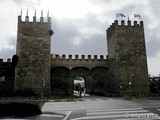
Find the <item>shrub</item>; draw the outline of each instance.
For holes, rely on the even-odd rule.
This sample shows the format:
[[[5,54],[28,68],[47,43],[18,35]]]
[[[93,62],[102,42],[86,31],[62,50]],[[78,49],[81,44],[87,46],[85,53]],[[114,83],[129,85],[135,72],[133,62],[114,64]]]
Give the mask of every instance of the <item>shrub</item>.
[[[34,104],[26,103],[1,103],[0,106],[0,117],[11,116],[20,117],[24,117],[29,116],[38,115],[42,113],[38,105]]]

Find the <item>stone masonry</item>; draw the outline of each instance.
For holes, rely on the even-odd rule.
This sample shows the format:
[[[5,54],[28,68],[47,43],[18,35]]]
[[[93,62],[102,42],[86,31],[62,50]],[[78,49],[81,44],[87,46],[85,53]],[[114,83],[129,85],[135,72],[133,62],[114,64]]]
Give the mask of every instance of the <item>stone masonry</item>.
[[[110,81],[115,84],[110,85],[110,87],[115,90],[116,93],[122,93],[132,92],[132,94],[143,93],[145,94],[149,92],[149,84],[147,62],[144,31],[143,22],[142,20],[139,24],[135,20],[132,26],[129,20],[125,26],[125,21],[122,20],[120,26],[117,19],[108,29],[107,32],[107,36],[108,54],[105,60],[102,55],[98,60],[96,54],[92,60],[90,54],[86,59],[84,55],[82,55],[80,60],[77,54],[74,59],[72,59],[72,55],[68,55],[70,56],[66,60],[65,55],[60,56],[58,55],[53,56],[50,52],[51,47],[51,36],[53,32],[51,29],[51,22],[50,17],[47,17],[47,21],[44,21],[44,19],[41,15],[40,22],[36,21],[36,16],[33,17],[33,22],[29,22],[29,18],[28,14],[25,18],[25,21],[22,21],[22,16],[18,16],[17,46],[16,54],[18,57],[18,61],[17,65],[15,69],[15,75],[14,90],[21,90],[30,89],[39,95],[43,93],[50,94],[51,84],[52,82],[54,86],[54,79],[51,79],[51,76],[55,76],[49,72],[53,71],[57,71],[55,69],[59,68],[70,72],[67,73],[72,73],[75,69],[73,68],[83,68],[82,74],[86,69],[92,71],[100,69],[107,68],[107,73],[104,73],[109,76],[105,80],[107,84],[111,82],[107,82]],[[105,74],[103,73],[96,73],[99,74]],[[59,77],[57,80],[61,80]],[[70,76],[67,77],[70,78]]]
[[[67,60],[66,55],[59,56],[58,54],[54,55],[52,53],[51,58],[51,68],[62,66],[71,70],[72,69],[78,67],[83,67],[87,68],[91,70],[93,68],[100,67],[100,66],[102,67],[109,68],[108,57],[107,55],[106,58],[102,55],[101,54],[99,59],[97,55],[94,55],[94,58],[91,58],[91,55],[86,56],[84,55],[80,56],[76,55],[75,56],[74,60],[70,54]]]
[[[110,67],[110,71],[112,74],[112,79],[114,79],[119,87],[122,93],[127,92],[138,93],[145,93],[149,92],[149,81],[148,76],[147,61],[145,43],[144,29],[143,25],[143,21],[140,21],[139,25],[135,20],[133,26],[131,25],[131,21],[128,21],[126,26],[124,21],[122,20],[120,25],[118,25],[118,21],[116,20],[110,27],[107,31],[108,54],[109,55]]]
[[[44,93],[49,94],[50,90],[50,52],[51,46],[50,48],[51,40],[51,36],[52,32],[51,27],[51,22],[50,17],[47,18],[47,22],[45,22],[43,17],[40,17],[40,21],[38,23],[36,20],[36,16],[33,17],[33,22],[29,22],[29,16],[25,16],[25,21],[22,21],[22,20],[21,16],[18,16],[18,23],[17,42],[17,48],[16,53],[19,59],[16,69],[14,90],[19,90],[30,89],[34,91],[38,94],[43,91]]]

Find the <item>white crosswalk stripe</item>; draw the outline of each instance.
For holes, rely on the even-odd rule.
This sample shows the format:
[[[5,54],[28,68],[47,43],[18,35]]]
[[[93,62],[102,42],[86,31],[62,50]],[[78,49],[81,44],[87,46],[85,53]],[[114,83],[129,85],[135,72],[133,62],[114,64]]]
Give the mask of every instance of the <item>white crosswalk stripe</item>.
[[[122,110],[124,111],[120,110],[122,111],[116,110],[118,111],[112,110],[114,111],[110,111],[106,110],[108,111],[96,112],[90,112],[86,114],[89,115],[97,115],[110,114],[116,114],[123,113],[121,114],[126,113],[141,113],[148,112],[148,110]]]
[[[155,114],[147,110],[142,108],[144,106],[138,106],[137,104],[131,103],[130,104],[129,101],[127,106],[122,106],[122,104],[118,103],[116,105],[112,104],[103,105],[103,99],[102,101],[102,105],[98,104],[99,105],[96,105],[96,101],[101,101],[101,99],[95,99],[95,105],[89,103],[91,102],[88,101],[92,101],[94,100],[87,99],[84,100],[88,102],[88,105],[86,112],[87,110],[86,116],[81,117],[72,119],[70,120],[95,120],[108,119],[113,120],[111,119],[118,120],[155,120],[160,118],[160,117],[156,116],[154,116]],[[160,110],[159,108],[158,110]]]
[[[88,120],[86,119],[93,119],[108,118],[115,118],[113,119],[119,118],[123,118],[127,119],[131,117],[133,118],[137,118],[136,115],[140,114],[144,115],[142,114],[154,114],[152,113],[151,113],[147,110],[142,109],[144,108],[122,108],[124,109],[120,108],[122,109],[116,108],[118,109],[108,109],[104,110],[103,108],[103,110],[99,109],[95,110],[96,109],[92,110],[87,110],[87,117],[82,119],[86,120],[84,119]],[[134,115],[135,113],[135,117]]]
[[[153,105],[147,104],[147,105],[136,102],[136,100],[131,101],[131,100],[116,99],[110,98],[95,98],[91,97],[93,98],[86,98],[81,101],[77,102],[64,102],[54,103],[56,102],[49,103],[51,102],[45,103],[45,105],[42,109],[42,111],[47,111],[47,110],[57,113],[55,112],[67,115],[66,120],[67,120],[69,116],[70,120],[155,120],[160,119],[160,117],[156,116],[156,114],[152,113],[152,108],[158,110],[156,111],[160,111],[160,106],[158,105]],[[81,114],[81,116],[76,116],[79,111]],[[66,114],[66,111],[69,111],[69,114]],[[155,112],[154,109],[153,112]],[[61,117],[63,116],[58,116]]]
[[[116,119],[120,120],[118,119],[125,120],[140,120],[144,119],[147,120],[158,119],[160,118],[151,117],[153,118],[146,117],[146,115],[150,115],[155,114],[148,111],[149,110],[145,110],[142,108],[125,108],[121,109],[117,108],[118,109],[108,109],[104,110],[103,108],[103,110],[99,109],[95,110],[97,109],[91,110],[87,110],[87,116],[86,116],[79,118],[71,119],[74,120],[92,120],[107,119],[112,119],[116,120]]]
[[[85,101],[104,101],[101,99],[89,99],[85,98]],[[112,99],[107,98],[106,100],[109,101],[110,100],[114,100]]]

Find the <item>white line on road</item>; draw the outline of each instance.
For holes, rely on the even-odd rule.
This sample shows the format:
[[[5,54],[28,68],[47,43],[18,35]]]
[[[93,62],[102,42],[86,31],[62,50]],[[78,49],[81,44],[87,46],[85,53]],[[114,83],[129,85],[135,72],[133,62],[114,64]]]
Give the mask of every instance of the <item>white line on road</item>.
[[[87,120],[96,119],[94,120],[108,118],[112,118],[117,119],[115,118],[121,118],[121,120],[142,120],[143,118],[142,117],[140,118],[135,117],[131,118],[126,117],[126,114],[117,114],[113,115],[106,115],[94,116],[90,116],[82,117],[71,119],[72,120]],[[152,120],[152,118],[148,119],[148,120]],[[146,120],[147,120],[147,118],[145,119]],[[147,112],[146,114],[148,114]],[[145,114],[145,113],[144,112],[144,114]],[[153,117],[153,119],[154,119],[154,118]],[[118,120],[119,120],[120,119],[118,119]]]
[[[130,111],[126,110],[128,111],[115,111],[101,112],[96,113],[98,112],[88,113],[86,114],[89,115],[99,115],[110,114],[114,114],[117,113],[115,114],[120,113],[137,113],[142,112],[140,113],[145,112],[150,112],[147,110],[142,110]]]
[[[38,116],[45,117],[64,117],[64,115],[59,115],[47,114],[42,114]]]
[[[135,117],[137,118],[129,118],[117,119],[120,120],[143,120],[141,119],[148,120],[156,120],[160,119],[160,117],[147,117],[149,118],[143,117],[145,118],[139,117],[140,118]]]
[[[113,115],[104,115],[100,116],[90,116],[82,117],[71,119],[72,120],[85,120],[96,119],[109,118],[113,117]],[[122,114],[124,115],[121,114],[119,115],[114,115],[114,118],[124,117],[126,115]]]
[[[91,110],[87,110],[87,112],[97,112],[110,111],[120,111],[129,110],[127,111],[134,110],[142,110],[144,108],[124,108],[118,109],[120,108],[116,109],[109,109],[105,108],[107,109],[97,109]]]
[[[67,119],[72,112],[73,111],[68,111],[65,117],[64,119],[63,117],[63,120],[67,120]]]

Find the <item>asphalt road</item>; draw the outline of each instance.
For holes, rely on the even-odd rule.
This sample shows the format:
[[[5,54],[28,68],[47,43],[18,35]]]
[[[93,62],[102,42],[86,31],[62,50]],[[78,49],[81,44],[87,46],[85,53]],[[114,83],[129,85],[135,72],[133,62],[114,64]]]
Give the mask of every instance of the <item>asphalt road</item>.
[[[117,98],[99,97],[92,96],[88,97],[82,97],[82,101],[70,102],[46,102],[42,108],[43,114],[39,116],[36,116],[31,118],[17,119],[18,120],[68,120],[116,120],[156,120],[160,119],[160,100],[139,99],[126,100],[122,98]],[[9,119],[12,120],[16,120],[14,119]]]
[[[60,119],[65,120],[106,120],[110,119],[111,120],[115,119],[128,120],[142,120],[160,119],[160,104],[159,100],[136,99],[129,100],[125,100],[121,98],[117,98],[99,97],[95,97],[91,96],[93,97],[84,97],[83,96],[82,101],[74,102],[63,102],[45,103],[45,104],[42,109],[44,113],[45,112],[49,110],[55,113],[65,114],[66,116],[63,118]]]

